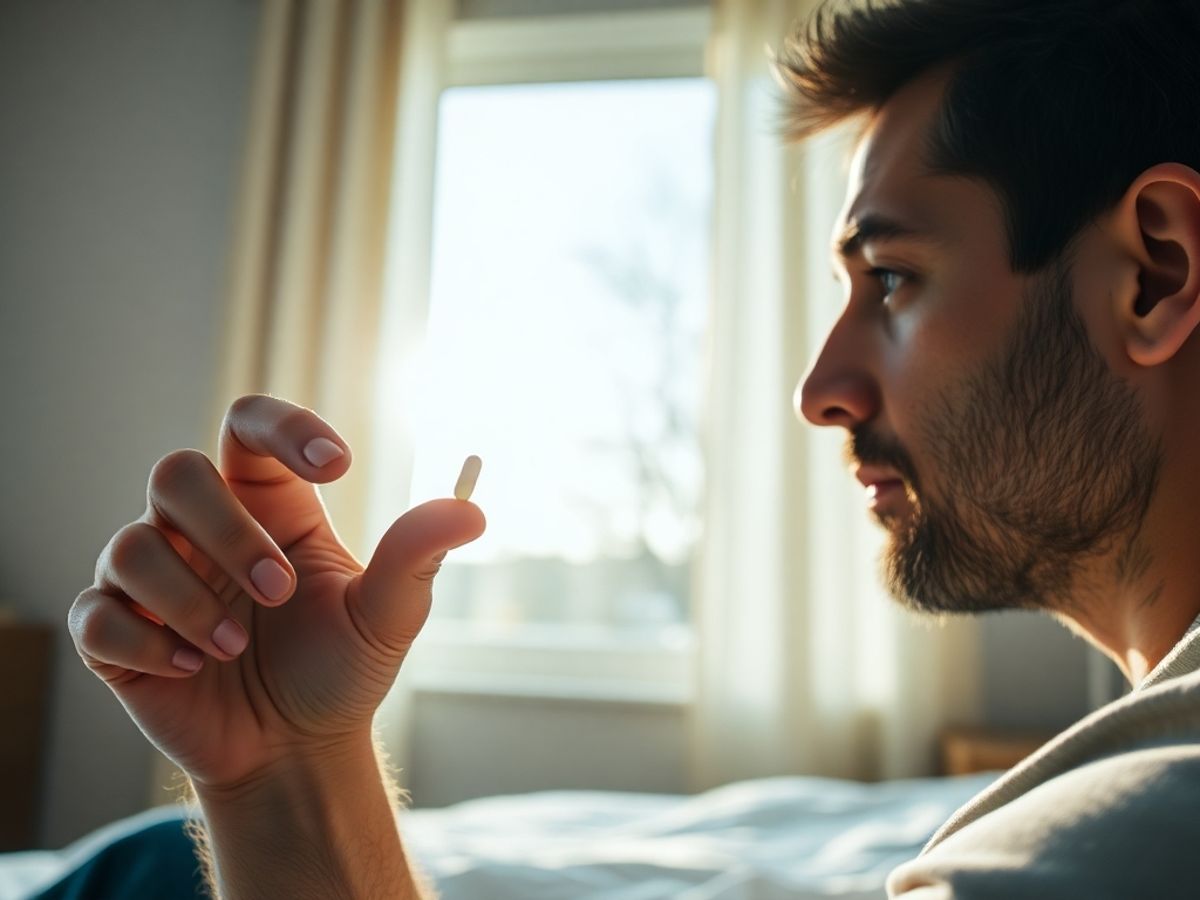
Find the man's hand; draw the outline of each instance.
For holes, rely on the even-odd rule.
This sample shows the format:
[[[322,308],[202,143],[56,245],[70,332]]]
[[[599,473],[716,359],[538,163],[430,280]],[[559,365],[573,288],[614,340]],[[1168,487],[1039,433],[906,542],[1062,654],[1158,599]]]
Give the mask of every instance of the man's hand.
[[[269,396],[251,395],[234,402],[225,417],[219,444],[219,468],[198,451],[181,449],[162,458],[150,474],[146,513],[116,533],[99,557],[94,584],[79,595],[69,613],[70,630],[81,658],[114,692],[146,736],[191,777],[198,791],[235,791],[300,756],[316,756],[369,741],[372,718],[429,612],[433,578],[446,552],[478,537],[486,527],[481,511],[467,500],[433,500],[407,511],[386,533],[365,570],[337,537],[315,486],[345,474],[351,453],[331,427],[311,411]]]

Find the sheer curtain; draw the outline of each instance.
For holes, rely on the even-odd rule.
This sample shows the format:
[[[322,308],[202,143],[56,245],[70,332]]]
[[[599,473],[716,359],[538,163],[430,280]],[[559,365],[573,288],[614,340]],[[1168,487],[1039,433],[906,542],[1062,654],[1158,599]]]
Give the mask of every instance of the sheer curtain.
[[[845,190],[846,134],[825,135],[800,148],[784,147],[777,133],[780,94],[770,75],[767,53],[816,3],[793,0],[718,0],[711,66],[719,84],[712,328],[707,449],[710,476],[702,554],[695,587],[699,640],[696,701],[692,718],[692,782],[696,790],[742,778],[780,774],[808,774],[867,779],[928,774],[934,763],[936,730],[946,722],[969,722],[977,706],[977,626],[968,621],[926,624],[895,608],[878,587],[876,560],[880,537],[870,522],[860,490],[841,464],[842,435],[822,432],[794,420],[792,392],[842,301],[830,274],[828,239]]]
[[[425,328],[428,305],[432,195],[438,95],[444,80],[445,39],[454,4],[449,0],[264,0],[247,129],[247,140],[233,232],[227,314],[212,435],[232,398],[248,392],[268,392],[313,408],[332,423],[354,448],[355,463],[345,477],[320,489],[336,530],[350,549],[364,562],[372,553],[370,521],[400,516],[394,497],[406,497],[412,468],[411,447],[395,411],[380,410],[376,387],[386,367],[404,364]],[[406,768],[409,685],[403,672],[376,720],[393,764]],[[366,488],[387,483],[394,485],[382,510]]]
[[[334,523],[350,548],[361,558],[370,549],[363,546],[366,472],[370,464],[370,424],[385,271],[386,238],[403,36],[410,5],[400,0],[264,0],[244,159],[233,234],[226,328],[214,419],[218,422],[232,398],[247,392],[269,392],[313,408],[330,420],[355,450],[355,465],[343,480],[321,489]]]

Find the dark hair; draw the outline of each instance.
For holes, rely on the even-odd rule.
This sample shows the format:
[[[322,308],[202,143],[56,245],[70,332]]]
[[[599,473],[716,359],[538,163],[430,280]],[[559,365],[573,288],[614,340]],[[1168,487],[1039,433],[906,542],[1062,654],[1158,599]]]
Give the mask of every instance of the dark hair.
[[[798,140],[829,126],[877,110],[900,88],[922,74],[944,68],[951,72],[939,115],[928,137],[925,163],[935,172],[980,177],[997,192],[1005,208],[1011,267],[1016,271],[1034,272],[1062,255],[1081,228],[1115,205],[1141,171],[1168,160],[1200,170],[1200,0],[900,0],[887,3],[828,0],[787,40],[774,61],[786,91],[785,134]]]

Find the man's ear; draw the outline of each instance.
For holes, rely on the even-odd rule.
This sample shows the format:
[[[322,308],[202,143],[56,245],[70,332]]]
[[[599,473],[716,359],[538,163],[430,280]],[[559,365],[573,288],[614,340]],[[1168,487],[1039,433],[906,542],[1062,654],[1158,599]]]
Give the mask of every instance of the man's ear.
[[[1137,293],[1131,305],[1128,296],[1120,298],[1122,308],[1116,311],[1129,359],[1142,366],[1160,365],[1172,358],[1200,325],[1200,173],[1179,163],[1163,163],[1146,170],[1131,185],[1118,205],[1118,229],[1123,245],[1137,267]]]

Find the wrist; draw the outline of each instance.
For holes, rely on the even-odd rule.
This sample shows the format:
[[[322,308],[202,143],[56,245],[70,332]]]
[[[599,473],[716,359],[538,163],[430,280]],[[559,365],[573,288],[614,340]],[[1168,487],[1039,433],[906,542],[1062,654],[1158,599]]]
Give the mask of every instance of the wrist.
[[[357,739],[296,749],[234,784],[208,785],[193,782],[206,825],[220,896],[226,900],[256,900],[281,897],[414,898],[424,895],[404,854],[397,826],[396,807],[369,733]]]
[[[371,732],[297,745],[290,745],[271,761],[256,768],[229,782],[217,783],[191,778],[193,789],[202,806],[251,807],[262,804],[273,806],[297,796],[308,802],[330,791],[341,792],[360,785],[369,789],[380,783],[379,765]]]

